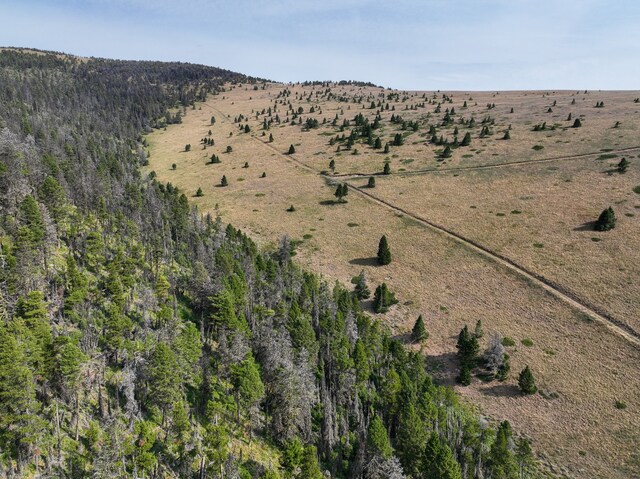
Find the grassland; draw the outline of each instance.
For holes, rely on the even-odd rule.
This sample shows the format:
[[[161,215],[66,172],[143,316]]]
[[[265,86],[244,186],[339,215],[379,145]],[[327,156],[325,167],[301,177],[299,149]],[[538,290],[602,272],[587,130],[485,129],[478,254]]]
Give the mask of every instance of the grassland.
[[[351,85],[291,86],[268,84],[255,90],[252,85],[235,86],[186,112],[183,123],[149,134],[150,166],[161,181],[176,184],[191,196],[201,186],[204,196],[190,198],[203,211],[209,211],[245,230],[264,246],[274,245],[284,233],[298,241],[297,260],[328,278],[346,283],[363,268],[372,286],[386,280],[402,303],[381,317],[400,335],[406,333],[419,313],[424,315],[431,336],[423,349],[435,374],[444,382],[455,383],[455,337],[462,326],[482,319],[486,333],[494,330],[513,339],[511,378],[504,383],[484,383],[476,378],[470,387],[456,389],[491,417],[510,419],[516,430],[532,438],[534,448],[550,465],[565,465],[555,471],[574,477],[633,477],[640,468],[640,383],[637,370],[640,348],[493,258],[412,218],[423,217],[506,257],[570,291],[632,330],[640,330],[636,312],[640,299],[638,241],[640,195],[632,191],[640,182],[640,150],[620,150],[638,146],[640,123],[636,92],[527,92],[489,93],[395,92]],[[358,141],[349,152],[341,141],[330,144],[329,139],[350,132],[353,122],[342,131],[339,125],[361,113],[373,121],[378,112],[377,101],[382,101],[380,128],[373,133],[387,142],[397,133],[404,135],[404,144],[384,153]],[[386,158],[394,174],[376,177],[377,187],[366,192],[391,204],[391,208],[351,190],[345,204],[334,204],[335,181],[361,187],[369,174],[380,172]],[[452,140],[457,125],[459,141],[470,130],[471,146],[455,148],[451,159],[438,158],[443,147],[429,143],[428,125],[438,125],[437,134]],[[543,394],[525,397],[518,394],[514,377],[527,363],[533,369]],[[589,223],[610,204],[619,216],[617,229],[606,233],[590,232]],[[373,259],[379,236],[387,233],[394,259],[388,267],[376,267]],[[389,122],[391,115],[419,123],[418,131],[401,130],[401,124]],[[611,170],[623,155],[632,162],[624,176]],[[454,124],[440,126],[446,108],[454,108]],[[491,134],[479,139],[481,123],[488,115]],[[306,118],[318,118],[319,128],[303,129]],[[474,128],[459,124],[460,117],[477,120]],[[553,130],[534,131],[532,127],[545,121]],[[216,145],[205,147],[199,141],[210,134]],[[582,127],[573,129],[569,116],[582,119]],[[220,164],[205,164],[214,152],[222,160]],[[263,120],[278,118],[263,135]],[[288,102],[295,111],[304,110],[294,121]],[[511,124],[510,140],[501,139]],[[230,186],[218,186],[224,174]],[[616,400],[626,404],[626,409],[615,408]],[[297,152],[285,155],[292,144]],[[251,133],[240,132],[248,123]]]

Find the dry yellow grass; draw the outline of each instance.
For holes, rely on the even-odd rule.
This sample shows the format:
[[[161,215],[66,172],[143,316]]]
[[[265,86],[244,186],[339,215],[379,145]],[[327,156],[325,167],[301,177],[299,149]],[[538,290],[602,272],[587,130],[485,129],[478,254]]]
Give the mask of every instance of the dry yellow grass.
[[[192,199],[203,211],[216,211],[226,220],[250,233],[262,245],[274,244],[283,234],[302,241],[296,259],[331,280],[346,282],[364,268],[372,285],[385,280],[403,303],[382,317],[399,333],[407,331],[419,313],[424,313],[431,336],[425,349],[435,373],[444,381],[452,384],[456,335],[462,326],[482,319],[486,333],[497,331],[517,341],[510,349],[513,373],[506,384],[476,382],[458,391],[492,417],[509,419],[517,430],[533,438],[535,449],[551,463],[565,465],[567,474],[577,477],[634,477],[640,467],[638,428],[640,424],[639,349],[512,271],[453,240],[352,192],[348,204],[332,205],[334,188],[315,171],[327,169],[333,155],[340,171],[364,171],[381,163],[384,157],[376,153],[336,157],[322,133],[331,127],[301,133],[300,126],[273,126],[274,144],[265,144],[254,112],[267,108],[284,86],[271,84],[264,91],[238,86],[187,112],[184,122],[148,136],[151,147],[150,167],[161,181],[170,181],[192,195],[201,186],[205,196]],[[623,196],[638,173],[609,177],[582,165],[594,160],[559,162],[563,170],[549,170],[547,164],[458,173],[438,173],[420,176],[379,178],[374,193],[471,237],[515,258],[537,272],[548,275],[624,316],[632,325],[638,285],[627,285],[629,308],[600,285],[613,281],[621,285],[637,267],[637,252],[627,230],[635,219],[622,216],[633,209],[632,197]],[[625,198],[619,229],[607,233],[599,244],[589,240],[593,233],[572,230],[592,217],[600,198],[615,201]],[[549,99],[538,93],[493,95],[472,93],[480,106],[489,103],[485,96],[504,103],[514,102],[515,110],[543,107]],[[542,396],[522,397],[515,392],[515,377],[525,364],[530,364],[542,389],[559,397],[547,400]],[[547,137],[546,156],[592,151],[610,147],[586,142],[558,143]],[[407,169],[436,166],[432,146],[406,144],[390,151],[400,157],[422,148],[425,159],[404,164]],[[378,238],[387,233],[394,257],[392,264],[381,268],[373,265]],[[357,105],[325,101],[318,116],[332,119],[343,106],[347,118],[361,111]],[[487,140],[486,151],[473,158],[474,164],[494,163],[493,148],[502,148],[495,139]],[[586,204],[563,205],[563,174],[572,176],[568,196],[586,199]],[[616,250],[609,276],[601,281],[594,272]],[[250,117],[251,134],[243,134],[232,120],[240,114]],[[471,164],[459,151],[441,168]],[[601,93],[605,106],[597,112],[615,111],[614,94]],[[380,90],[347,86],[333,89],[350,95]],[[211,129],[216,145],[205,150],[197,143]],[[611,148],[634,145],[631,134],[611,143]],[[538,210],[547,208],[546,199],[556,202],[556,212],[545,216]],[[556,133],[593,135],[586,127],[581,128]],[[204,165],[213,152],[220,156],[222,164]],[[395,108],[403,117],[428,111],[400,112],[402,101]],[[292,157],[283,156],[290,144],[298,145]],[[229,187],[216,187],[224,173],[229,181]],[[292,94],[311,91],[311,87],[295,87]],[[626,402],[626,410],[615,409],[615,400]],[[525,337],[534,343],[529,348],[520,343]],[[544,242],[545,248],[532,248],[532,242]],[[192,144],[192,152],[182,152],[186,143]],[[298,164],[295,159],[312,166],[312,171]],[[212,114],[218,119],[214,126],[208,125]],[[546,217],[549,232],[541,231]],[[522,211],[521,215],[510,215],[514,208]],[[622,124],[637,120],[628,115]],[[222,153],[228,144],[234,152]],[[292,203],[297,211],[285,212]],[[627,271],[617,271],[626,264]]]

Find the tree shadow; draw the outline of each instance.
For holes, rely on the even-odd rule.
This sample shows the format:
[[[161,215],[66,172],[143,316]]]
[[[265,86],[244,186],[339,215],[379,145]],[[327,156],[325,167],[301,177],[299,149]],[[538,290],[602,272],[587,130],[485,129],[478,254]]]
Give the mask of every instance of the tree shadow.
[[[322,200],[324,201],[320,201],[319,204],[325,206],[332,206],[340,204],[343,204],[335,200]]]
[[[596,221],[591,221],[583,224],[573,229],[575,231],[595,231],[594,226],[595,228]]]
[[[426,368],[428,373],[439,383],[445,385],[454,385],[458,374],[458,362],[456,354],[453,352],[448,352],[438,355],[429,355],[426,359]]]
[[[363,266],[378,266],[377,257],[369,257],[367,258],[356,258],[349,261],[349,264]]]
[[[485,395],[495,397],[513,397],[520,396],[521,392],[517,386],[513,384],[502,383],[498,383],[492,386],[481,390]]]

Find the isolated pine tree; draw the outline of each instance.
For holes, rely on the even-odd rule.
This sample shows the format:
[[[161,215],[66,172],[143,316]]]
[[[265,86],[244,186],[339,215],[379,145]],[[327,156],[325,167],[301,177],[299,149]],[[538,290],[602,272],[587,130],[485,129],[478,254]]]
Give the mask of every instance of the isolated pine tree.
[[[520,389],[523,393],[528,395],[533,394],[538,390],[535,384],[535,380],[532,372],[527,365],[521,372],[519,376],[518,383]]]
[[[510,132],[507,130],[504,135],[503,138],[503,140],[509,140],[510,138]]]
[[[175,171],[177,168],[177,166],[175,162],[174,164],[173,162],[172,167],[171,169]]]
[[[387,162],[384,164],[383,173],[385,175],[389,175],[391,172],[391,170],[389,162]]]
[[[250,131],[250,128],[248,124],[246,124],[244,128],[244,132],[247,133],[251,132]]]
[[[367,187],[370,188],[374,188],[376,183],[375,178],[376,177],[369,177]]]
[[[464,136],[462,142],[459,144],[462,146],[469,146],[471,142],[471,136],[469,132],[467,132]]]
[[[616,223],[616,218],[613,210],[610,206],[602,212],[599,217],[594,226],[595,231],[608,231],[614,228]]]
[[[221,179],[220,186],[224,187],[228,186],[228,181],[225,175],[223,175]]]
[[[452,155],[452,151],[450,147],[450,146],[447,145],[440,155],[441,158],[450,158]]]
[[[617,167],[619,173],[623,174],[627,171],[629,164],[628,160],[625,159],[627,158],[622,158],[618,164]]]
[[[426,340],[430,336],[426,329],[422,315],[419,315],[412,329],[411,337],[414,342],[421,342]]]
[[[294,146],[292,143],[289,148],[288,153],[289,155],[294,154],[295,154],[296,151]]]
[[[191,148],[191,145],[190,144],[186,144],[184,150],[185,152],[189,152]]]
[[[382,142],[379,136],[375,140],[374,145],[374,149],[381,149],[382,147]]]
[[[386,265],[390,264],[391,260],[391,253],[388,244],[387,239],[384,234],[379,241],[379,246],[377,254],[377,260],[380,265]]]
[[[581,120],[578,118],[576,118],[573,124],[573,128],[578,128],[582,126]]]
[[[196,197],[202,197],[203,195],[203,191],[201,187],[199,187],[196,193]]]
[[[331,170],[335,170],[335,165],[336,167],[335,160],[332,159],[329,163],[329,167]]]
[[[274,141],[273,134],[270,134],[269,137],[269,143],[272,143]]]

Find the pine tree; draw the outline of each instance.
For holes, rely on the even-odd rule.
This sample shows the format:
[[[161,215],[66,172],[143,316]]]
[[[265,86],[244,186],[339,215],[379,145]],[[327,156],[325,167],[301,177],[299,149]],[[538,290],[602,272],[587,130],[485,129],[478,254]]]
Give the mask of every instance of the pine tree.
[[[171,168],[174,172],[177,168],[177,167],[176,163],[173,163],[171,167]]]
[[[342,202],[342,199],[344,195],[343,186],[343,184],[338,184],[335,191],[334,195],[337,199],[338,202]]]
[[[603,210],[598,219],[595,223],[594,228],[597,231],[608,231],[614,228],[616,224],[616,219],[614,211],[611,207],[606,208],[608,209]]]
[[[385,162],[383,170],[383,174],[385,175],[389,175],[391,172],[390,164],[389,162]]]
[[[625,159],[627,158],[622,158],[618,164],[617,167],[619,173],[623,174],[627,171],[629,164],[628,160]]]
[[[573,128],[578,128],[582,126],[581,120],[578,118],[576,118],[573,124]]]
[[[201,187],[200,186],[196,192],[195,196],[198,197],[202,197],[203,195],[203,191]]]
[[[369,428],[367,434],[367,451],[370,456],[378,456],[386,459],[390,458],[393,453],[393,450],[391,446],[386,428],[378,415],[375,415],[369,424]]]
[[[269,143],[272,143],[274,140],[273,134],[270,133],[269,138]]]
[[[295,154],[296,151],[294,146],[292,143],[289,148],[288,153],[289,155],[294,154]]]
[[[411,337],[414,342],[422,342],[429,338],[429,334],[426,329],[422,315],[419,315],[412,329]]]
[[[480,320],[479,319],[476,323],[474,333],[475,337],[479,339],[483,337],[484,336],[484,332],[482,326],[482,321]]]
[[[462,142],[459,144],[462,146],[469,146],[471,143],[471,136],[469,132],[467,132],[464,136]]]
[[[391,253],[388,244],[387,239],[385,234],[380,238],[379,245],[377,255],[377,260],[379,265],[386,265],[390,264],[391,260]]]
[[[373,177],[369,177],[367,185],[368,188],[375,188],[376,183],[375,178],[375,177],[371,176]]]
[[[535,380],[532,371],[527,365],[521,372],[518,379],[518,384],[520,389],[523,393],[528,395],[533,394],[538,390],[535,384]]]
[[[185,152],[189,152],[191,148],[191,145],[190,144],[186,144],[184,150]]]
[[[325,477],[320,469],[317,457],[317,450],[315,446],[307,446],[304,450],[302,460],[300,466],[300,477],[304,477],[306,479],[323,479]]]
[[[357,277],[356,280],[354,291],[355,296],[360,300],[368,299],[371,294],[370,290],[367,285],[365,274],[364,270],[362,270]]]
[[[383,313],[388,311],[389,307],[399,302],[395,298],[395,296],[392,292],[388,290],[386,283],[383,283],[377,287],[374,293],[373,306],[374,312],[379,313]]]
[[[244,128],[244,133],[251,133],[249,132],[251,131],[249,126],[247,123]]]
[[[505,133],[503,137],[503,140],[509,140],[510,138],[510,133],[508,129],[506,132],[505,130]]]
[[[224,187],[228,186],[228,181],[226,177],[226,175],[223,175],[221,179],[220,186]]]
[[[468,362],[463,362],[460,367],[460,371],[459,375],[457,379],[458,383],[463,386],[467,386],[471,384],[471,368]]]
[[[149,394],[149,401],[158,407],[162,413],[163,417],[163,425],[165,415],[171,408],[174,403],[180,396],[180,388],[181,384],[177,360],[175,354],[171,348],[163,343],[158,343],[152,355],[148,364]]]
[[[451,147],[447,145],[440,155],[441,158],[449,158],[452,156],[452,152]]]
[[[331,159],[329,163],[329,167],[331,170],[335,170],[335,166],[336,166],[335,160]]]
[[[381,149],[382,147],[382,142],[379,136],[375,140],[374,145],[374,149]]]
[[[28,239],[32,246],[37,246],[43,242],[45,235],[45,227],[43,218],[35,198],[29,194],[21,201],[19,209],[19,219],[22,224],[27,227],[28,235]]]

